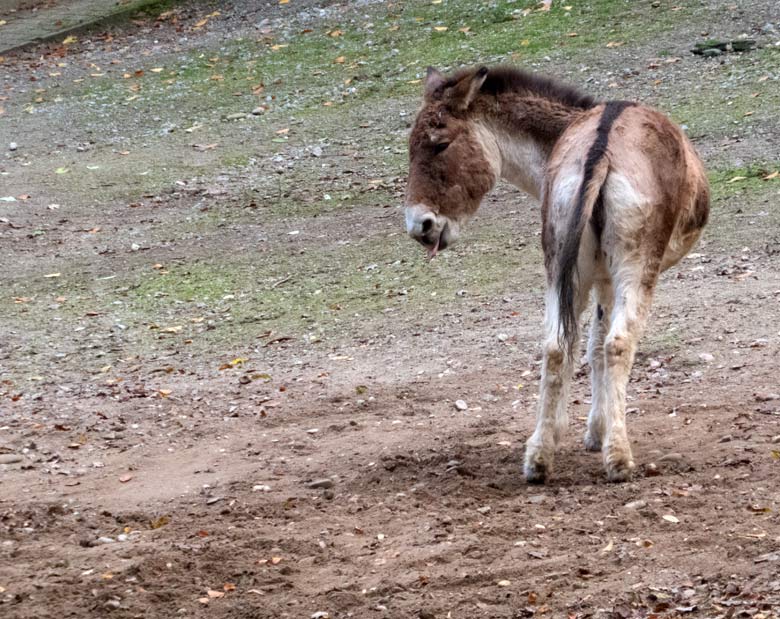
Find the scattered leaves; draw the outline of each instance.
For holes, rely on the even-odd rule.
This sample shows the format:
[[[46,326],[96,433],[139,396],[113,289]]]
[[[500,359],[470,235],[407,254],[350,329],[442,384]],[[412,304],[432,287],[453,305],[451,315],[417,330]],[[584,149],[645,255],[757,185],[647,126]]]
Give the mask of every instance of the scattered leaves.
[[[150,521],[150,528],[154,530],[158,529],[170,523],[170,516],[164,515]]]

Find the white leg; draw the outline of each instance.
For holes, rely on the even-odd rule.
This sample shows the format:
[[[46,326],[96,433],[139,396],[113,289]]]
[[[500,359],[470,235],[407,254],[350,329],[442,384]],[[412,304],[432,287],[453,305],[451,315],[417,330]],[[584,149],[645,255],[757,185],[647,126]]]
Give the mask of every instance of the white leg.
[[[605,432],[603,441],[602,452],[607,475],[610,481],[624,481],[629,479],[635,467],[627,434],[625,419],[625,407],[626,389],[637,346],[650,305],[655,278],[642,278],[638,272],[637,277],[626,277],[627,281],[615,284],[616,296],[615,305],[612,312],[611,325],[604,342],[605,372],[604,377],[605,415]]]
[[[605,429],[605,415],[606,401],[604,387],[605,366],[604,341],[610,327],[613,302],[613,296],[612,288],[609,282],[603,281],[596,284],[596,306],[592,319],[588,347],[588,358],[591,369],[591,385],[592,403],[589,415],[587,428],[584,439],[585,446],[588,451],[601,451]]]
[[[556,447],[564,435],[568,425],[567,406],[568,394],[572,371],[572,361],[566,349],[566,344],[560,341],[559,336],[560,323],[558,313],[559,301],[555,288],[549,288],[546,297],[545,341],[543,347],[543,359],[539,406],[535,431],[527,441],[524,471],[527,481],[534,483],[542,483],[552,471]],[[590,285],[581,287],[578,296],[578,317],[586,304]]]

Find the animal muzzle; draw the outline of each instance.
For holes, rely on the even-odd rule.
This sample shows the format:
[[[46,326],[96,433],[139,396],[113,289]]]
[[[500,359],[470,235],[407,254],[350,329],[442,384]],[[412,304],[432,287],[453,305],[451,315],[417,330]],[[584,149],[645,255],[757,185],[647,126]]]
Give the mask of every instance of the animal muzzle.
[[[424,205],[407,206],[405,215],[407,232],[413,238],[425,247],[428,251],[428,255],[431,259],[440,251],[446,248],[451,242],[453,238],[453,229],[447,217],[438,216]]]

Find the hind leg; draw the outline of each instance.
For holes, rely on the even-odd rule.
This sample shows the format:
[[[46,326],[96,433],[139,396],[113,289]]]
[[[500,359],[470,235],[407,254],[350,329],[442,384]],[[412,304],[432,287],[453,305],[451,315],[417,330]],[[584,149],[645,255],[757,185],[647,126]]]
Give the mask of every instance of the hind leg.
[[[606,367],[604,348],[605,338],[610,329],[613,300],[613,293],[611,284],[608,279],[603,279],[596,282],[594,287],[597,306],[594,312],[591,324],[588,346],[588,358],[591,369],[591,384],[592,402],[583,443],[588,451],[600,451],[605,431],[606,417],[606,401],[604,387],[604,378]]]
[[[604,358],[605,367],[603,383],[604,407],[604,432],[602,452],[605,467],[609,481],[624,481],[630,478],[635,467],[625,423],[626,389],[638,342],[647,318],[658,273],[657,266],[623,264],[612,272],[615,290],[615,302],[611,314],[611,324],[604,340]]]
[[[560,327],[558,295],[554,288],[549,288],[546,297],[545,341],[543,347],[543,359],[539,406],[535,431],[527,441],[524,470],[527,481],[533,483],[543,483],[552,471],[556,447],[565,433],[568,423],[568,418],[566,408],[573,363],[565,344],[559,339]],[[590,286],[588,281],[586,286],[580,284],[577,296],[577,317],[581,313],[586,305]]]

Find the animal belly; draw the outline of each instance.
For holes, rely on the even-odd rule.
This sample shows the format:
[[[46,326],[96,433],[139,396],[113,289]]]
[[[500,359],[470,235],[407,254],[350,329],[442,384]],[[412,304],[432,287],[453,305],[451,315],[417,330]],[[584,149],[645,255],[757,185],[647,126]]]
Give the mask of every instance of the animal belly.
[[[692,248],[698,240],[703,229],[698,229],[684,233],[677,229],[675,229],[662,259],[661,270],[664,271],[678,263]]]

